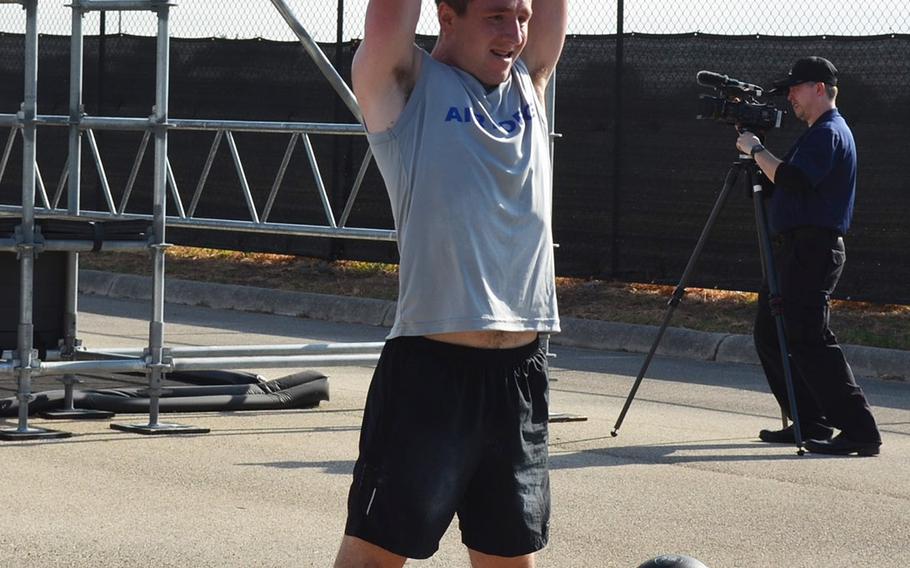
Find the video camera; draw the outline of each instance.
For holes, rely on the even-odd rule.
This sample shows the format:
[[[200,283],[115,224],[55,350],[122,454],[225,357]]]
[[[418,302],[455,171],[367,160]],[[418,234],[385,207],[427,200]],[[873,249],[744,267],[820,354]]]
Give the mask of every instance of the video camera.
[[[695,77],[699,85],[714,88],[716,96],[701,94],[699,98],[699,111],[696,118],[703,120],[714,120],[735,125],[741,131],[748,131],[761,134],[770,129],[780,127],[784,112],[770,103],[760,103],[758,99],[765,93],[764,89],[757,85],[743,82],[728,76],[708,71],[699,71]]]

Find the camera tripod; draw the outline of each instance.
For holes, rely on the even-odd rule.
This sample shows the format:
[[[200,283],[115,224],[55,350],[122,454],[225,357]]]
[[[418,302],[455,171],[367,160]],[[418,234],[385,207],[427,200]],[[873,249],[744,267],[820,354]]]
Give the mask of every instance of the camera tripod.
[[[745,190],[752,196],[763,274],[769,288],[771,308],[774,318],[783,366],[796,446],[798,455],[804,455],[803,440],[798,417],[790,360],[790,356],[783,316],[780,306],[780,291],[777,274],[774,264],[772,246],[765,209],[761,181],[762,174],[757,165],[751,157],[741,154],[738,160],[733,163],[726,175],[723,187],[717,199],[681,278],[668,303],[668,308],[658,332],[633,385],[611,433],[615,438],[627,413],[676,308],[684,296],[686,285],[710,233],[731,189],[744,171]],[[782,409],[783,427],[787,427],[786,411]]]

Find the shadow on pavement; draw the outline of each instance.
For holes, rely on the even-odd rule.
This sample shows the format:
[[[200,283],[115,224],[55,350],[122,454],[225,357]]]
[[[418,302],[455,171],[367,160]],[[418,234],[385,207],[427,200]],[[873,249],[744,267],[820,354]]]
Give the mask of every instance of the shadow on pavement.
[[[720,442],[710,443],[661,444],[633,446],[621,446],[614,448],[601,448],[562,453],[550,453],[550,470],[621,466],[633,463],[656,465],[670,465],[690,463],[711,463],[791,460],[808,458],[809,454],[798,456],[795,447],[789,448],[784,445],[771,446],[753,442]],[[747,453],[729,454],[728,452],[737,450],[764,450],[759,453]],[[705,452],[696,455],[687,452]]]
[[[295,461],[261,462],[263,463],[240,463],[235,465],[241,466],[260,467],[283,469],[319,469],[321,473],[344,475],[348,475],[352,474],[355,462],[352,460],[332,460],[328,461],[317,461],[313,462]]]
[[[643,379],[643,385],[651,381],[661,381],[735,389],[763,393],[772,396],[759,366],[754,365],[678,359],[666,357],[655,357]],[[628,389],[631,387],[641,368],[646,354],[602,351],[556,346],[553,350],[558,356],[551,362],[551,377],[556,379],[550,387],[555,390],[560,389],[561,371],[567,371],[613,375],[628,378]],[[871,405],[910,411],[910,385],[903,382],[861,378],[856,379],[866,394]],[[623,399],[628,394],[628,390],[623,390]]]

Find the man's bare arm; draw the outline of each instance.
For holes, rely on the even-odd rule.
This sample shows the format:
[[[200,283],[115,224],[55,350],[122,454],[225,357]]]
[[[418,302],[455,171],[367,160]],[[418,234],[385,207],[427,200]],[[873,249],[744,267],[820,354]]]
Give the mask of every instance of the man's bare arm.
[[[736,144],[738,149],[745,154],[752,156],[756,163],[765,175],[772,183],[776,183],[776,176],[778,169],[782,162],[769,151],[765,150],[753,156],[751,151],[753,147],[761,143],[759,138],[751,132],[745,131],[738,138]]]
[[[532,7],[532,16],[528,24],[528,42],[522,54],[522,58],[530,71],[532,79],[541,101],[543,101],[547,84],[555,69],[564,45],[567,23],[568,0],[533,0]]]
[[[401,113],[416,79],[420,62],[414,41],[422,0],[370,0],[367,10],[364,39],[354,57],[352,68],[353,89],[361,107],[367,128],[371,132],[385,131],[394,125]]]

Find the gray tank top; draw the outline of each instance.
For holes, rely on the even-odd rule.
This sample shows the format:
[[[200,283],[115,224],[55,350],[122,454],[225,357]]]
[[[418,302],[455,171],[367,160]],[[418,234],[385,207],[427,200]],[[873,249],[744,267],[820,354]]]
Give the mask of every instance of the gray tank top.
[[[397,231],[400,258],[399,291],[396,319],[388,338],[460,331],[489,330],[559,332],[551,228],[552,190],[547,124],[524,62],[517,61],[508,80],[489,92],[474,76],[438,61],[422,50],[422,67],[414,89],[396,124],[389,130],[367,136],[387,188]]]

